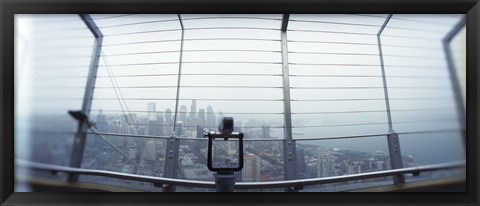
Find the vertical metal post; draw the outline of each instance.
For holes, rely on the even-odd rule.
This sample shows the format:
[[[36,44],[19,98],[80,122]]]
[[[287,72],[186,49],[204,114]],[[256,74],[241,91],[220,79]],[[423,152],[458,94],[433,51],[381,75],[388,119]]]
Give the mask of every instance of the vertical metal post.
[[[164,177],[175,178],[177,173],[178,165],[179,143],[179,139],[176,138],[175,134],[176,126],[176,122],[178,114],[178,110],[179,104],[178,106],[180,92],[181,74],[182,65],[183,57],[184,33],[184,28],[182,19],[180,14],[177,14],[182,31],[181,34],[181,42],[180,49],[179,66],[177,86],[176,100],[175,107],[175,112],[174,116],[173,129],[171,136],[167,143],[166,152],[166,159],[164,169]],[[174,185],[166,185],[163,189],[164,192],[174,192],[176,188]]]
[[[456,69],[451,49],[450,44],[452,40],[461,30],[466,24],[466,15],[461,18],[461,19],[447,34],[442,41],[446,58],[449,74],[450,79],[454,96],[456,103],[457,112],[458,116],[457,115],[461,128],[462,133],[462,137],[465,147],[466,139],[466,111],[464,106],[464,102],[462,96],[462,92],[460,87],[460,83],[458,78]]]
[[[80,17],[84,22],[95,38],[94,46],[86,85],[82,107],[82,112],[88,116],[90,112],[96,79],[96,78],[103,39],[103,34],[92,19],[89,14],[80,14]],[[82,162],[83,154],[86,142],[87,132],[87,126],[86,122],[79,121],[78,129],[75,135],[72,152],[71,159],[69,165],[71,167],[75,167],[80,168]],[[68,179],[71,181],[78,181],[78,175],[71,174]]]
[[[178,110],[179,104],[178,106],[180,92],[181,74],[182,66],[183,62],[183,54],[184,36],[184,31],[185,33],[183,22],[179,13],[178,16],[178,17],[180,25],[182,30],[181,35],[181,41],[179,59],[179,69],[178,74],[177,91],[176,95],[175,112],[174,116],[173,129],[172,133],[175,133],[177,117],[178,115]]]
[[[389,129],[389,133],[387,137],[389,150],[389,154],[392,168],[393,169],[403,168],[403,165],[398,135],[394,130],[392,122],[390,106],[389,101],[388,88],[386,78],[384,62],[383,57],[383,53],[381,43],[381,35],[384,29],[393,15],[394,14],[389,14],[377,34],[377,39],[380,61],[382,75],[384,91],[387,114]],[[404,175],[398,175],[394,177],[394,184],[401,184],[405,183]]]
[[[392,16],[392,14],[389,14],[387,18],[385,20],[382,26],[378,32],[377,35],[377,40],[379,53],[381,70],[382,74],[383,83],[385,99],[386,108],[389,128],[389,132],[393,132],[393,126],[391,117],[391,113],[389,101],[388,88],[386,78],[384,65],[383,54],[381,43],[381,34],[388,23]]]
[[[285,138],[283,142],[284,150],[284,180],[292,180],[296,179],[296,163],[295,165],[296,157],[296,144],[292,136],[292,129],[290,97],[289,72],[288,52],[287,43],[287,30],[289,19],[289,14],[284,14],[283,17],[281,32],[282,63],[283,79],[284,103],[284,110],[285,128],[284,130]],[[286,191],[295,191],[295,189],[287,188]]]
[[[168,140],[166,150],[166,157],[164,169],[164,177],[173,178],[175,178],[177,173],[178,164],[179,144],[179,139],[172,135]],[[165,185],[163,189],[164,192],[174,192],[175,190],[175,186],[171,185]]]

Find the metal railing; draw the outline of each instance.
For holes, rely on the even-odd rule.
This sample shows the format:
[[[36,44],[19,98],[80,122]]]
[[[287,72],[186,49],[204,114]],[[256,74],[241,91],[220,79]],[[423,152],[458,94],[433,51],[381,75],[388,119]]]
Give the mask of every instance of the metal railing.
[[[139,55],[161,53],[180,53],[179,60],[160,62],[132,62],[100,65],[91,64],[96,67],[94,73],[100,67],[108,69],[112,66],[116,67],[156,65],[178,65],[178,73],[154,74],[131,74],[114,76],[122,78],[160,76],[177,76],[177,85],[159,86],[148,85],[140,86],[121,86],[104,87],[95,85],[95,89],[120,88],[138,89],[153,88],[176,88],[176,96],[169,98],[158,98],[122,97],[122,101],[175,101],[174,121],[172,125],[151,125],[155,126],[171,126],[175,132],[177,116],[183,112],[179,111],[179,101],[192,100],[213,101],[283,102],[284,110],[270,113],[284,115],[284,125],[270,128],[284,128],[284,139],[271,139],[275,141],[283,141],[283,156],[285,181],[257,183],[238,183],[235,188],[263,188],[294,187],[369,178],[401,175],[407,173],[417,173],[421,170],[429,171],[430,166],[446,166],[441,164],[411,168],[403,168],[397,135],[403,133],[397,131],[394,135],[390,113],[389,100],[417,100],[434,99],[438,97],[407,98],[403,97],[389,98],[386,89],[397,88],[415,88],[411,86],[405,87],[386,86],[385,70],[381,76],[341,75],[320,75],[290,74],[289,66],[298,66],[309,65],[334,67],[343,66],[359,68],[372,67],[407,68],[438,69],[433,66],[399,65],[383,64],[383,56],[393,56],[412,57],[407,55],[389,54],[383,54],[382,47],[416,48],[419,46],[380,44],[380,36],[388,21],[393,15],[387,17],[373,16],[385,19],[384,25],[373,25],[332,22],[316,22],[326,24],[356,26],[380,27],[379,33],[360,33],[354,32],[292,29],[288,29],[289,22],[309,22],[301,19],[291,19],[289,14],[277,19],[264,18],[270,20],[277,20],[282,23],[281,29],[242,27],[184,28],[183,20],[209,19],[221,17],[195,18],[184,18],[178,15],[178,19],[138,22],[114,25],[96,26],[95,20],[123,17],[129,15],[122,15],[94,19],[85,23],[98,30],[108,28],[171,21],[179,21],[181,27],[172,29],[107,34],[101,35],[106,37],[163,32],[181,32],[181,38],[177,39],[145,40],[146,41],[108,43],[101,45],[105,47],[151,43],[180,42],[179,50],[142,51],[138,52],[114,54],[109,56]],[[304,179],[300,180],[296,178],[296,170],[295,166],[296,158],[296,142],[303,140],[314,140],[337,139],[364,137],[379,137],[381,136],[388,137],[389,149],[393,170],[351,175],[323,178]],[[307,102],[316,102],[385,101],[387,108],[378,112],[387,112],[389,121],[382,122],[354,124],[299,126],[292,125],[292,115],[300,112],[291,111],[290,103]],[[370,89],[384,89],[386,96],[381,98],[317,99],[295,99],[290,97],[290,90],[315,89],[354,89],[354,87],[308,87],[290,85],[290,78],[299,78],[314,77],[383,77],[383,86],[367,87]],[[316,63],[288,61],[288,54],[313,54],[374,56],[378,54],[366,53],[333,53],[329,51],[319,52],[288,50],[287,45],[291,43],[318,43],[377,46],[379,47],[380,64],[359,62],[347,63]],[[96,170],[89,170],[64,167],[56,169],[64,169],[67,174],[84,174],[114,177],[161,184],[214,188],[214,183],[210,182],[174,179],[178,161],[178,150],[179,141],[186,138],[171,136],[134,135],[132,130],[132,135],[126,134],[98,133],[103,135],[116,136],[168,139],[167,149],[168,153],[164,178],[128,174]],[[181,98],[179,94],[181,88],[274,88],[283,90],[283,98],[252,99],[248,98]],[[210,75],[269,76],[283,77],[282,85],[259,86],[243,85],[218,85],[214,86],[198,85],[181,85],[181,79],[183,75],[188,76]],[[182,74],[182,64],[223,64],[225,63],[234,63],[270,65],[282,65],[281,74],[262,74],[246,73],[226,74],[221,73],[209,74]],[[333,136],[322,138],[313,137],[303,138],[293,138],[292,129],[306,127],[326,127],[384,125],[389,124],[389,132],[383,134],[343,136]],[[207,51],[252,51],[282,54],[281,61],[213,61],[209,60],[201,61],[182,61],[183,52],[205,52]],[[222,49],[202,50],[183,50],[183,43],[191,41],[217,41],[226,40],[273,41],[281,43],[281,50],[276,49],[266,50]],[[265,39],[261,38],[201,38],[195,39],[183,37],[186,30],[205,30],[207,29],[242,29],[271,30],[280,32],[280,38]],[[377,36],[378,43],[370,43],[309,40],[292,40],[287,38],[287,32],[309,32],[332,34],[352,34],[366,36]],[[84,102],[90,104],[94,101],[105,101],[118,100],[118,98],[106,97],[85,98]],[[387,76],[394,78],[433,78],[422,76]],[[400,38],[412,38],[414,37],[389,35],[381,36]],[[78,151],[74,158],[81,163],[81,155]],[[395,124],[420,122],[418,120],[405,122],[395,121]],[[129,127],[141,125],[136,123],[131,124],[127,122]],[[74,148],[83,148],[85,143],[81,141],[80,146]],[[49,165],[35,165],[46,169]],[[88,86],[88,91],[93,92],[93,87]],[[248,17],[234,17],[236,18],[257,19]],[[95,75],[102,79],[108,76]],[[102,55],[98,54],[93,56],[97,59]],[[122,110],[109,110],[110,112],[121,111],[126,113]],[[86,108],[88,112],[94,111],[90,108]],[[421,87],[425,89],[433,89],[429,87]],[[309,114],[315,114],[315,112],[305,112]],[[127,113],[132,113],[127,107]],[[79,167],[77,162],[73,167]],[[332,114],[341,112],[327,112]],[[423,38],[415,38],[423,41]],[[255,141],[260,139],[249,139]],[[356,87],[365,89],[366,87]],[[145,113],[149,111],[139,111]]]
[[[300,190],[305,186],[326,184],[373,178],[392,176],[406,174],[412,174],[416,176],[423,172],[453,169],[461,169],[466,167],[466,161],[456,161],[454,162],[443,163],[421,166],[397,169],[356,174],[328,177],[314,178],[280,181],[258,182],[239,182],[234,185],[235,189],[261,189],[284,188],[295,188],[295,190]],[[189,187],[200,188],[215,188],[215,182],[209,181],[186,180],[180,179],[139,175],[99,170],[77,168],[32,162],[20,159],[16,159],[15,163],[17,167],[24,167],[29,169],[47,171],[55,173],[61,172],[69,174],[82,175],[88,175],[99,176],[152,183],[156,185],[169,185]]]

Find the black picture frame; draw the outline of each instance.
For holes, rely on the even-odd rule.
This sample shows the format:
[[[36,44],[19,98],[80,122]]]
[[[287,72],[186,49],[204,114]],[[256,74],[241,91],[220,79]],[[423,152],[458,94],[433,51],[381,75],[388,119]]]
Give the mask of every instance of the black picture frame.
[[[0,60],[1,64],[0,75],[0,129],[1,133],[0,150],[0,205],[7,205],[427,205],[479,205],[479,180],[478,162],[480,158],[478,150],[480,146],[478,142],[478,81],[480,37],[480,3],[476,0],[247,0],[241,1],[235,0],[116,0],[0,0],[0,21],[1,41]],[[467,193],[286,193],[282,194],[270,193],[230,193],[226,194],[212,193],[13,193],[14,177],[14,149],[13,145],[14,119],[14,14],[46,14],[60,13],[64,14],[101,13],[396,13],[460,13],[467,14],[467,127]]]

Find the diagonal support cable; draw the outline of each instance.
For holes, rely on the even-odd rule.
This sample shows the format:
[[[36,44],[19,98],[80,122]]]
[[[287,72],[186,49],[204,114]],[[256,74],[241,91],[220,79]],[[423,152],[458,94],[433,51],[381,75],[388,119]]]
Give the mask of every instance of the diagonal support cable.
[[[108,61],[107,55],[103,51],[102,53],[102,58],[105,64],[108,74],[118,100],[122,110],[132,134],[134,134],[131,128],[131,125],[129,119],[128,121],[128,116],[129,116],[130,116],[130,118],[133,122],[134,127],[138,135],[139,133],[138,129],[134,118],[129,110],[128,106],[122,93],[117,81],[116,80],[112,70]],[[127,116],[123,108],[122,103],[124,104],[128,114],[130,114]],[[118,93],[117,91],[118,88]],[[120,93],[120,98],[119,96]]]

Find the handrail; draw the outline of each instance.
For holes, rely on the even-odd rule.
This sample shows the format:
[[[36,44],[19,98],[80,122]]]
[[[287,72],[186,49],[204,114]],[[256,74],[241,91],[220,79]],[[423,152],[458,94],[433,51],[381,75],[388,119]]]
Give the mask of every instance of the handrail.
[[[348,181],[397,175],[410,173],[417,175],[421,172],[449,169],[462,168],[466,167],[466,161],[455,161],[446,163],[434,164],[414,167],[372,172],[339,176],[291,180],[283,181],[257,182],[239,182],[235,184],[235,189],[264,189],[271,188],[302,187],[308,185],[316,185]],[[148,182],[156,184],[164,184],[188,187],[205,188],[215,188],[215,183],[212,181],[207,181],[187,180],[170,178],[147,176],[99,170],[77,168],[25,161],[27,160],[16,159],[15,162],[16,166],[25,167],[36,170],[60,172],[75,174],[91,175],[109,177],[144,182]]]

